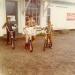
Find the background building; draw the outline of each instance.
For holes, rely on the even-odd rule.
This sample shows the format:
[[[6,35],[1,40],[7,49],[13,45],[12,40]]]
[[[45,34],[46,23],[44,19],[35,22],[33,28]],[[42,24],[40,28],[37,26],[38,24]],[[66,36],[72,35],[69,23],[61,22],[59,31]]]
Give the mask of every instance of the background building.
[[[12,17],[12,21],[16,21],[17,27],[18,27],[17,30],[18,33],[23,33],[23,27],[25,26],[25,22],[28,16],[30,15],[34,16],[34,18],[36,21],[38,25],[42,26],[46,26],[48,22],[48,21],[50,18],[53,25],[53,29],[55,30],[68,29],[75,29],[75,1],[73,0],[74,1],[70,0],[0,0],[0,36],[2,36],[6,33],[5,29],[2,29],[3,24],[6,22],[6,16],[8,16]]]

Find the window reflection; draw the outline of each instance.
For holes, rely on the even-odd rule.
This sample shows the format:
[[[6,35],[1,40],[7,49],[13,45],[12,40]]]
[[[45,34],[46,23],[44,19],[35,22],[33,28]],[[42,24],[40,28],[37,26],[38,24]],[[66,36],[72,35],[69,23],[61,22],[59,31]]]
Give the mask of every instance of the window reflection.
[[[31,15],[32,16],[33,16],[39,26],[40,22],[40,0],[30,0],[30,3],[29,4],[26,10],[26,19],[27,21],[27,17]],[[26,7],[27,5],[29,1],[29,0],[25,0],[26,5],[25,3]]]

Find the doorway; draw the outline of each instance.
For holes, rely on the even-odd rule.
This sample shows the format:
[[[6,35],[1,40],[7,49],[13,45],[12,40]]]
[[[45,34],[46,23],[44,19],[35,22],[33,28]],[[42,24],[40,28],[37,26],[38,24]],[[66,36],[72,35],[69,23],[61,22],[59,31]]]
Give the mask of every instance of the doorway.
[[[18,31],[18,5],[17,1],[11,1],[13,0],[9,1],[11,0],[6,0],[6,15],[7,17],[11,17],[11,21],[17,25],[17,33]]]

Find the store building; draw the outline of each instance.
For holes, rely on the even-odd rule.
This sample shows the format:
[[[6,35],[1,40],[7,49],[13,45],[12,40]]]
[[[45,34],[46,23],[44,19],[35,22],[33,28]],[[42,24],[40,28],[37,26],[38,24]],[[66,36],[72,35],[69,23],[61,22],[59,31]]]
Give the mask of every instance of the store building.
[[[9,16],[13,18],[11,19],[15,21],[16,19],[17,27],[18,27],[17,30],[18,33],[23,33],[23,29],[25,25],[26,17],[27,19],[28,15],[30,15],[34,16],[35,21],[36,19],[37,24],[43,26],[41,25],[46,25],[46,23],[47,17],[46,19],[47,15],[46,17],[47,13],[46,10],[48,3],[48,1],[42,0],[0,0],[0,36],[2,36],[6,33],[5,29],[2,29],[3,24],[6,22],[6,16]]]
[[[72,3],[71,0],[67,1],[69,0],[0,0],[0,36],[3,36],[5,33],[6,35],[6,33],[5,29],[2,29],[2,27],[6,21],[6,16],[8,16],[12,17],[12,20],[15,21],[16,21],[17,27],[17,32],[19,33],[23,33],[23,29],[25,25],[26,20],[29,15],[32,15],[36,21],[38,25],[42,26],[46,26],[48,22],[48,21],[50,18],[53,25],[53,29],[55,30],[68,29],[75,29],[75,4],[74,0]]]

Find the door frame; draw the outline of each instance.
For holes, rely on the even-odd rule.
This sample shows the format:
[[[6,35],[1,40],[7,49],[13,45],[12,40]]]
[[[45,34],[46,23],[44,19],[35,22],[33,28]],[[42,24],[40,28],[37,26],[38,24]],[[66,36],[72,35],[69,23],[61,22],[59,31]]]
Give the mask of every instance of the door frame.
[[[16,10],[17,8],[16,12],[17,11],[15,16],[17,27],[17,34],[18,32],[18,0],[13,0],[9,1],[11,0],[7,0],[5,1],[5,5],[6,7],[6,2],[14,2],[16,5]],[[6,17],[7,15],[7,7],[6,9]]]

